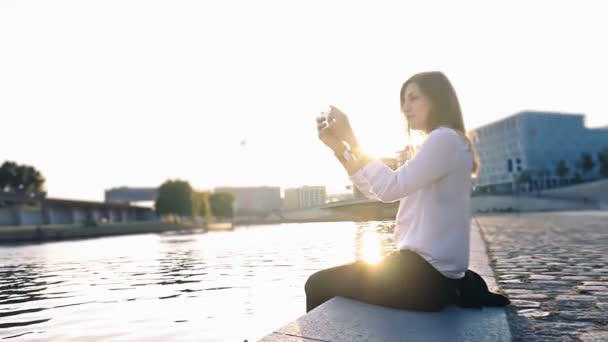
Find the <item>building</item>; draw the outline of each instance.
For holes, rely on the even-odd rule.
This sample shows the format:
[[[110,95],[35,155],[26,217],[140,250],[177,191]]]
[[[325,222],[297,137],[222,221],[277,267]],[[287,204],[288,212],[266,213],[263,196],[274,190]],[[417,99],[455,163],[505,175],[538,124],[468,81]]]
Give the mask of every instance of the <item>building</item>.
[[[0,193],[0,226],[45,225],[71,224],[110,223],[121,223],[135,221],[147,221],[156,219],[153,209],[149,208],[122,203],[109,203],[68,199],[60,199],[41,197],[26,197],[19,195],[4,193]]]
[[[122,186],[124,187],[113,188],[105,191],[105,203],[121,203],[144,202],[152,202],[156,201],[158,192],[158,188],[136,188],[126,187]]]
[[[262,217],[272,212],[272,211],[280,209],[282,205],[281,192],[280,187],[220,187],[214,189],[214,192],[225,192],[232,193],[235,197],[235,216],[251,216]]]
[[[576,173],[583,173],[576,168],[583,152],[591,153],[596,167],[584,177],[593,178],[599,176],[597,155],[603,148],[608,147],[608,127],[596,128],[585,128],[584,123],[584,115],[553,112],[524,111],[473,130],[473,144],[480,160],[480,169],[474,183],[476,191],[505,192],[516,190],[518,182],[522,191],[551,188],[572,182],[576,179]],[[568,168],[568,173],[564,178],[556,175],[556,164],[561,160],[565,161]],[[518,181],[524,170],[530,177],[530,187],[524,186]]]
[[[326,186],[305,186],[303,187],[285,189],[283,204],[283,209],[294,209],[310,207],[325,204],[327,200]]]

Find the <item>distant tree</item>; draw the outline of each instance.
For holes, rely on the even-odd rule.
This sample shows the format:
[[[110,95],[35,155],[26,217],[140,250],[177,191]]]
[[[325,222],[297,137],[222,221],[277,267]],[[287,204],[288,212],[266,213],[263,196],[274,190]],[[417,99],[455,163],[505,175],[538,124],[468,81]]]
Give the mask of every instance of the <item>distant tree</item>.
[[[192,197],[193,208],[193,212],[195,216],[200,216],[204,217],[205,221],[208,221],[211,215],[210,196],[210,192],[200,191],[193,191]]]
[[[0,167],[0,192],[6,192],[31,195],[32,194],[37,194],[44,193],[44,186],[45,180],[41,173],[34,167],[26,165],[20,165],[14,162],[6,161]]]
[[[189,183],[178,179],[179,180],[168,180],[159,187],[155,207],[157,213],[162,216],[170,215],[181,216],[193,216],[193,210],[192,197],[193,191]]]
[[[548,168],[543,164],[543,165],[537,172],[538,178],[540,181],[540,189],[543,189],[547,187],[547,183],[546,180],[550,175],[550,169]]]
[[[517,179],[517,182],[523,184],[527,184],[528,188],[528,192],[530,189],[530,183],[532,179],[529,171],[525,170],[524,170],[520,172]]]
[[[555,168],[555,173],[560,179],[560,183],[563,179],[563,178],[567,176],[569,172],[569,169],[565,160],[560,160],[556,163]]]
[[[219,219],[230,219],[234,217],[234,206],[235,198],[232,193],[224,192],[219,192],[211,194],[210,198],[210,202],[211,210],[214,216]]]
[[[592,171],[595,165],[591,154],[586,152],[582,152],[580,159],[577,162],[577,169],[581,170],[583,175],[584,176],[585,176],[591,171]],[[585,178],[587,177],[582,177]]]
[[[597,156],[597,161],[598,159],[600,169],[600,173],[602,177],[608,177],[608,146],[606,146],[599,152]]]
[[[0,168],[0,192],[9,192],[13,185],[14,180],[17,176],[17,164],[9,161],[5,161]]]

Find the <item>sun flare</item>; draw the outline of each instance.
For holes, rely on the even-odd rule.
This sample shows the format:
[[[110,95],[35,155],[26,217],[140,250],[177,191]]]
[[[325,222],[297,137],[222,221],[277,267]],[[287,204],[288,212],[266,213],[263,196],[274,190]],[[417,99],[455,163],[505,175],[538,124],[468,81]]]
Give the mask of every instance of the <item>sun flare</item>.
[[[382,256],[381,252],[382,248],[380,236],[375,232],[365,232],[361,239],[361,258],[366,262],[372,264],[378,263],[382,260]]]

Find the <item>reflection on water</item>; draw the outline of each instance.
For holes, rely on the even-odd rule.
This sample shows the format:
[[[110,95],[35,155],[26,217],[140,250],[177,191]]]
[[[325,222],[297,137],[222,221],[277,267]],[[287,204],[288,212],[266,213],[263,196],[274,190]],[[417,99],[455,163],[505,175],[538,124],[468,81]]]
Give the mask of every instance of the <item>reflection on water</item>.
[[[287,224],[244,227],[228,232],[186,234],[168,233],[160,235],[151,234],[29,245],[0,247],[0,338],[10,340],[67,340],[80,341],[84,338],[107,341],[164,340],[231,341],[256,340],[305,313],[304,284],[309,275],[318,270],[358,260],[374,263],[393,250],[393,224],[389,222],[340,222],[328,223]]]

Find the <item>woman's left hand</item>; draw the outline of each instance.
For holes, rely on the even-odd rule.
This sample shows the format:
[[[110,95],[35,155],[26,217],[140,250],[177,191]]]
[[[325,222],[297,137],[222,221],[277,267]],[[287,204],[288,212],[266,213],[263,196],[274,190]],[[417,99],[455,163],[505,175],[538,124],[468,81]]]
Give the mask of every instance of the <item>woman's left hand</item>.
[[[341,140],[337,139],[337,138],[331,131],[326,117],[321,116],[316,119],[318,136],[321,141],[335,153],[342,153],[344,146]]]
[[[351,149],[355,149],[359,145],[357,140],[354,134],[348,118],[344,113],[335,107],[331,105],[331,110],[328,116],[328,118],[331,123],[329,127],[330,132],[335,136],[338,140],[347,142]]]

